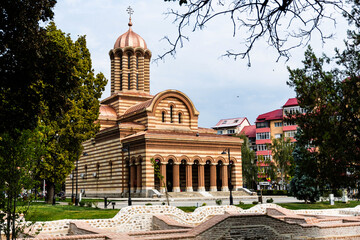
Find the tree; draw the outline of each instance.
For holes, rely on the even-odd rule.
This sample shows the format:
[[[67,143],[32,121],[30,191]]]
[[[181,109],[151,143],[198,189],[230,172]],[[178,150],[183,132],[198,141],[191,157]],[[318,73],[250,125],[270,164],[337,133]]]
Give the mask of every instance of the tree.
[[[160,165],[155,159],[151,158],[150,160],[152,165],[154,169],[154,175],[158,178],[160,183],[160,188],[162,185],[165,190],[165,194],[168,206],[170,205],[169,200],[169,196],[167,188],[167,185],[164,180],[164,176],[160,174]]]
[[[285,179],[283,178],[286,178],[290,172],[292,167],[293,167],[293,160],[292,153],[294,148],[294,144],[292,143],[290,138],[288,138],[280,137],[282,138],[272,139],[272,143],[270,146],[271,151],[272,149],[273,158],[276,164],[277,169],[281,170],[280,171],[282,184],[282,190],[284,190],[285,183]]]
[[[42,104],[43,113],[40,118],[39,125],[42,126],[42,133],[45,137],[43,148],[44,155],[41,156],[41,160],[37,170],[37,174],[40,179],[46,179],[48,188],[48,203],[52,202],[52,197],[54,193],[54,188],[56,183],[63,183],[74,167],[74,162],[80,157],[82,150],[82,143],[94,136],[99,129],[99,124],[95,123],[99,115],[99,99],[107,82],[102,73],[95,76],[93,70],[89,51],[86,46],[86,41],[85,36],[80,36],[74,43],[71,39],[69,35],[65,35],[61,30],[57,29],[54,23],[50,23],[47,27],[48,45],[48,57],[49,63],[43,67],[48,71],[48,73],[56,76],[55,78],[61,80],[63,77],[72,78],[74,83],[70,93],[66,99],[64,109],[59,112],[53,112],[47,102]],[[54,88],[54,92],[58,91]]]
[[[167,54],[174,55],[178,46],[182,47],[184,40],[190,40],[184,33],[187,26],[193,31],[202,30],[211,22],[224,16],[228,17],[233,27],[233,38],[240,30],[241,41],[245,43],[245,48],[242,50],[227,50],[224,56],[239,58],[247,58],[250,66],[250,52],[253,48],[256,42],[265,37],[268,44],[276,49],[280,57],[284,57],[288,59],[290,55],[289,51],[293,48],[308,44],[309,41],[314,31],[319,33],[323,42],[332,35],[325,35],[321,29],[321,23],[329,21],[335,25],[336,22],[333,16],[333,8],[338,11],[348,13],[344,10],[343,1],[337,0],[326,1],[324,0],[291,0],[273,1],[265,0],[261,1],[221,0],[172,0],[178,1],[181,6],[181,11],[171,10],[167,14],[175,17],[174,21],[177,25],[177,36],[175,40],[165,37],[171,47],[170,50],[159,56],[158,59],[163,59]],[[328,7],[332,10],[327,11]]]
[[[248,188],[256,189],[256,183],[258,179],[258,168],[256,162],[256,155],[254,150],[250,149],[249,144],[248,138],[244,135],[240,135],[240,138],[244,140],[241,150],[242,161],[243,179]]]
[[[310,47],[305,53],[304,68],[300,69],[289,69],[290,75],[289,85],[295,88],[300,107],[305,108],[305,114],[295,114],[294,118],[302,130],[303,137],[314,145],[317,151],[316,158],[319,163],[319,180],[333,189],[355,186],[360,176],[360,151],[359,147],[360,141],[360,43],[360,4],[357,0],[351,13],[347,16],[350,24],[354,22],[355,30],[348,31],[348,38],[345,42],[345,50],[341,51],[336,49],[335,57],[332,59],[326,56],[318,57],[313,53]],[[337,68],[330,68],[330,64],[335,65]]]
[[[317,160],[317,156],[318,152],[312,150],[310,146],[310,141],[306,139],[302,133],[302,130],[298,129],[298,131],[295,137],[297,141],[293,154],[295,166],[295,173],[290,183],[290,191],[293,196],[300,200],[304,200],[306,204],[308,202],[312,203],[316,202],[320,198],[319,183],[319,164]]]

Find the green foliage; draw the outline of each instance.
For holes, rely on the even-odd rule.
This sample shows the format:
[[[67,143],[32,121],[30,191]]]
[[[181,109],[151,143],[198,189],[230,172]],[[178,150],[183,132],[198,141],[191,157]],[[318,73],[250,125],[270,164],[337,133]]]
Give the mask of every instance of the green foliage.
[[[101,73],[94,77],[89,51],[86,46],[86,41],[84,36],[80,36],[74,43],[70,37],[57,28],[54,23],[50,23],[47,28],[48,50],[47,48],[49,62],[45,67],[47,74],[55,75],[60,82],[65,78],[71,79],[72,84],[72,88],[69,95],[65,96],[64,102],[65,102],[64,108],[58,112],[53,112],[48,102],[42,102],[43,113],[37,123],[40,127],[40,131],[46,140],[43,143],[43,155],[37,170],[37,177],[40,179],[46,179],[50,188],[55,183],[63,183],[74,167],[74,163],[80,156],[82,149],[82,142],[89,139],[94,136],[99,129],[99,125],[93,122],[97,120],[99,113],[99,99],[107,81]],[[59,94],[57,89],[53,89],[54,94]]]
[[[266,202],[269,203],[273,203],[274,202],[273,198],[269,198],[271,199],[267,199]]]
[[[260,202],[256,201],[253,201],[252,204],[254,205],[256,205]]]
[[[221,205],[222,204],[222,200],[220,199],[216,199],[215,202],[217,205]]]
[[[200,206],[206,206],[208,204],[204,203]]]
[[[277,139],[272,139],[272,143],[270,146],[273,156],[273,160],[275,161],[277,169],[279,170],[281,174],[282,184],[282,189],[284,189],[285,183],[287,178],[292,171],[291,171],[293,167],[293,158],[292,153],[294,148],[294,144],[292,143],[290,138],[286,138],[282,137]]]
[[[251,148],[250,150],[248,138],[244,135],[240,135],[240,138],[244,141],[242,145],[241,151],[242,157],[242,163],[243,179],[248,188],[255,189],[256,187],[256,183],[258,180],[258,168],[256,164],[256,153]]]
[[[153,205],[151,204],[153,203],[147,203],[144,205],[149,206]]]
[[[259,190],[258,189],[257,194],[260,195],[262,191],[262,195],[269,196],[284,196],[288,195],[288,191],[286,190],[269,190],[265,189],[261,191]]]
[[[79,202],[79,205],[80,207],[84,207],[85,206],[85,202],[81,202],[83,201]]]
[[[167,186],[164,180],[164,177],[165,176],[161,175],[160,170],[160,164],[156,162],[157,161],[153,158],[151,158],[150,161],[154,170],[154,175],[159,179],[160,185],[161,183],[164,187],[165,189],[165,194],[168,206],[169,205],[170,205],[169,197],[167,189]]]
[[[318,177],[319,177],[319,164],[316,158],[317,152],[309,150],[309,141],[305,140],[301,129],[298,129],[296,136],[297,143],[293,153],[295,165],[295,174],[290,183],[290,188],[291,194],[300,200],[304,200],[305,203],[310,202],[312,203],[317,201],[320,196]]]
[[[239,205],[244,205],[244,202],[240,201],[239,200]]]
[[[91,208],[93,204],[90,200],[89,202],[85,202],[85,206],[89,208]]]

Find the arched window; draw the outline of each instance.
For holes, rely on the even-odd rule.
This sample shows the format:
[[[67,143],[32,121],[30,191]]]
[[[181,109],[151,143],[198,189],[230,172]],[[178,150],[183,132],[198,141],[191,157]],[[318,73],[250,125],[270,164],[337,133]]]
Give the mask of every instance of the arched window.
[[[182,114],[180,112],[178,115],[178,123],[182,123]]]
[[[170,121],[172,124],[173,120],[173,106],[170,106]]]
[[[130,69],[131,65],[131,53],[128,53],[128,69]]]
[[[139,90],[139,74],[136,74],[136,89]]]
[[[165,122],[165,112],[162,112],[162,122]]]
[[[124,89],[123,88],[123,76],[124,75],[120,74],[120,90]]]
[[[139,66],[139,55],[137,55],[136,58],[136,67],[138,70]]]
[[[120,70],[124,69],[123,68],[123,62],[122,55],[119,55],[120,61]]]
[[[128,73],[128,90],[132,89],[131,88],[131,75],[132,74]]]

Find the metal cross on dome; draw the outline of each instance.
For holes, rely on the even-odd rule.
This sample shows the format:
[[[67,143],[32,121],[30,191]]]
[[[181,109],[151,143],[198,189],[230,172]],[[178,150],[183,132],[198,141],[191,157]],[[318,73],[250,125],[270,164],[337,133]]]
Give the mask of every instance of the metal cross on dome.
[[[134,12],[132,8],[131,7],[130,5],[126,10],[129,15],[129,19],[131,20],[131,16]]]

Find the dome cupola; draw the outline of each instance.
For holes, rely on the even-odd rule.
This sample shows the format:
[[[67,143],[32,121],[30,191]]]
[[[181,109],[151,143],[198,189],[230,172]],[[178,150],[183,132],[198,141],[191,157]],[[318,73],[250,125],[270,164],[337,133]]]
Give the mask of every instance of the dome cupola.
[[[111,94],[114,94],[118,92],[126,92],[130,93],[135,92],[145,93],[150,94],[150,67],[151,51],[147,47],[145,40],[132,30],[131,14],[134,12],[130,7],[127,10],[130,16],[128,25],[130,30],[118,37],[114,45],[114,47],[109,53],[111,61]]]

